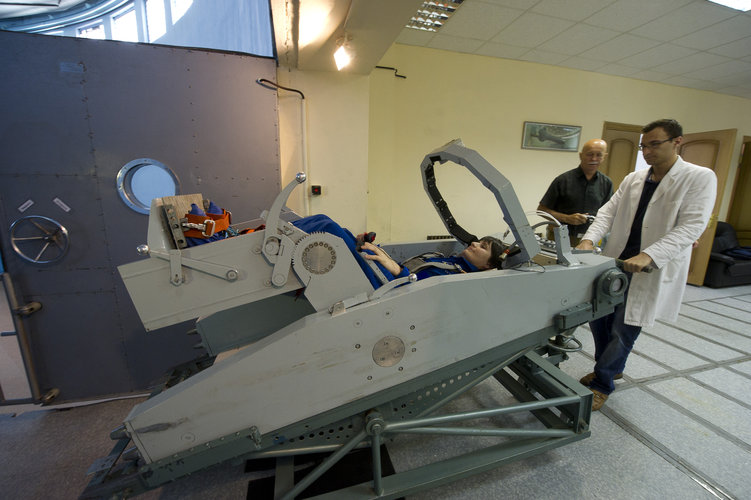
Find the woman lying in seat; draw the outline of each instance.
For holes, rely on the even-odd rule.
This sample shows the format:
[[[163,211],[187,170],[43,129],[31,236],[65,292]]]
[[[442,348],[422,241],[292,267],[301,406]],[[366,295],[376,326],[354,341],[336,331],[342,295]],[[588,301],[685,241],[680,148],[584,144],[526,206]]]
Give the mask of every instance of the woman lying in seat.
[[[496,269],[501,269],[503,260],[504,246],[497,238],[486,236],[472,243],[457,255],[445,257],[437,253],[427,253],[409,259],[400,264],[390,257],[382,248],[367,242],[362,243],[362,249],[369,252],[362,254],[365,259],[376,261],[389,271],[393,276],[405,276],[414,272],[420,280],[432,276],[472,272]]]
[[[425,254],[409,259],[401,264],[397,263],[381,248],[369,242],[364,242],[360,245],[355,236],[348,230],[324,215],[314,215],[291,222],[298,228],[308,233],[317,232],[325,232],[340,237],[347,245],[375,289],[382,285],[373,271],[362,259],[374,260],[388,281],[415,273],[419,279],[433,276],[480,271],[501,268],[505,255],[505,245],[495,237],[487,236],[478,241],[474,242],[457,255],[445,257],[436,253]]]
[[[446,257],[437,253],[430,253],[414,257],[400,264],[395,261],[381,248],[369,242],[359,242],[353,234],[325,215],[314,215],[293,221],[293,225],[306,233],[323,232],[335,235],[344,241],[374,288],[379,288],[383,284],[364,260],[373,260],[388,281],[414,273],[421,279],[432,276],[471,272],[501,268],[505,254],[505,246],[501,241],[493,237],[487,236],[473,243],[456,256]],[[230,228],[226,231],[218,232],[210,237],[203,236],[199,230],[193,230],[185,233],[188,246],[194,246],[237,235]],[[192,216],[219,218],[229,214],[211,202],[206,214],[194,203],[187,217]]]

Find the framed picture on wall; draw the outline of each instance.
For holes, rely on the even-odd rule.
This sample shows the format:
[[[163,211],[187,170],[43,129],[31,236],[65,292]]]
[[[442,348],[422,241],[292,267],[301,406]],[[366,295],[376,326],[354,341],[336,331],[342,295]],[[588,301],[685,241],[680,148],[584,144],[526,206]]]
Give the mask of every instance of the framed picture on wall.
[[[563,151],[577,152],[581,131],[581,126],[564,125],[535,122],[524,122],[522,142],[522,148],[529,149]]]

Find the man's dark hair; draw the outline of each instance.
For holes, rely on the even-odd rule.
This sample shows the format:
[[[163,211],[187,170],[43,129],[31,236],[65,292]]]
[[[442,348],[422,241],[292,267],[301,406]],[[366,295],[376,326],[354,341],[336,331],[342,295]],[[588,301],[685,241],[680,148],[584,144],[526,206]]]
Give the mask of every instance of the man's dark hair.
[[[643,135],[657,128],[662,128],[667,134],[671,138],[676,138],[683,135],[682,127],[676,120],[672,119],[663,119],[654,121],[643,127],[642,131]]]
[[[501,269],[504,260],[500,257],[505,250],[506,246],[498,239],[494,237],[490,236],[486,236],[482,238],[481,237],[480,242],[486,242],[489,244],[490,252],[489,264],[492,268]]]

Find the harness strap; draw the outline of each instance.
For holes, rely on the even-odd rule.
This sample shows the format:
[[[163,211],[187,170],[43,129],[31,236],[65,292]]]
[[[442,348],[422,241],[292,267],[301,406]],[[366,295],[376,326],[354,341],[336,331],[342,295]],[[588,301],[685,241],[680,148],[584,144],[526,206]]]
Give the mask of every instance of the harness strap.
[[[208,238],[219,232],[228,230],[230,223],[230,213],[223,209],[221,214],[211,214],[201,215],[187,214],[183,217],[188,221],[183,223],[184,233],[185,237],[204,238]]]
[[[403,267],[407,268],[410,274],[415,274],[424,269],[429,267],[433,267],[441,269],[463,272],[463,270],[459,264],[448,263],[446,262],[428,261],[429,258],[445,258],[445,256],[438,252],[427,252],[408,259],[402,263]]]

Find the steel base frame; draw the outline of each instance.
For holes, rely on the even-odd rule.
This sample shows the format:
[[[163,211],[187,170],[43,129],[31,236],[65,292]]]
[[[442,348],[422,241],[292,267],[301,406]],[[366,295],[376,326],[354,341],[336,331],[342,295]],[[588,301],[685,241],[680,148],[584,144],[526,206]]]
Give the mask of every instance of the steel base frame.
[[[165,463],[142,464],[135,453],[129,453],[130,437],[121,437],[110,454],[91,466],[94,476],[80,498],[125,498],[134,496],[178,478],[229,460],[240,463],[246,459],[277,458],[275,498],[292,499],[299,495],[325,472],[354,449],[371,448],[373,459],[372,480],[327,494],[321,498],[395,498],[438,486],[588,437],[592,393],[555,366],[563,358],[545,347],[528,348],[529,339],[523,339],[514,351],[504,349],[502,355],[475,357],[439,371],[438,376],[411,387],[394,388],[391,399],[365,401],[365,406],[340,408],[265,437],[245,435],[196,451],[193,455],[177,457]],[[504,440],[498,444],[406,471],[384,476],[380,468],[380,446],[385,440],[400,434],[431,434],[468,437],[491,436]],[[512,405],[451,414],[440,414],[441,409],[467,391],[491,377],[499,381],[520,403]],[[538,429],[528,429],[472,426],[470,422],[520,412],[531,412],[545,427]],[[292,466],[293,456],[329,452],[328,457],[298,483],[294,484]],[[167,385],[209,365],[214,360],[205,360],[191,366],[179,368]],[[111,436],[118,437],[116,429]]]
[[[397,415],[385,417],[376,409],[366,415],[364,429],[325,460],[298,483],[293,485],[292,461],[278,459],[275,498],[290,500],[301,494],[304,490],[353,449],[369,445],[372,453],[372,480],[314,497],[318,499],[391,499],[433,488],[588,437],[591,412],[592,393],[552,364],[537,352],[531,351],[509,365],[507,370],[488,371],[437,403],[419,412],[415,418],[404,418]],[[490,436],[510,439],[501,443],[387,476],[381,474],[380,448],[383,441],[400,433],[474,437]],[[450,414],[434,414],[443,406],[487,378],[494,376],[520,403],[514,405]],[[528,411],[544,424],[545,429],[492,428],[484,427],[450,426],[444,425]]]

